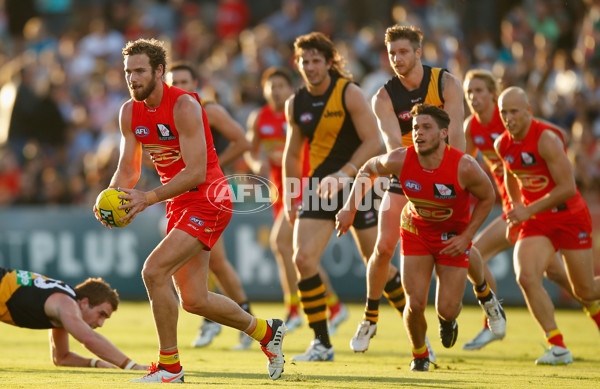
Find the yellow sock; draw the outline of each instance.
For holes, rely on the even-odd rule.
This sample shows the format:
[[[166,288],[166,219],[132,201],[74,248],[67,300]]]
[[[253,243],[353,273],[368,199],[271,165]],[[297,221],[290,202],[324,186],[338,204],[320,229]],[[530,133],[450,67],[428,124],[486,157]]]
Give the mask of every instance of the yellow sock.
[[[412,351],[414,358],[421,358],[425,357],[429,355],[428,350],[426,345],[425,345],[420,348],[416,349],[413,348]]]
[[[584,309],[588,314],[590,317],[594,316],[599,313],[600,313],[600,302],[596,302],[591,305],[592,306],[586,307],[584,307]]]
[[[266,334],[269,327],[265,319],[256,318],[257,324],[256,322],[256,326],[253,331],[249,334],[248,335],[254,339],[260,342],[264,339]]]
[[[330,307],[336,305],[339,301],[338,295],[334,292],[330,294],[327,294],[326,299],[326,303],[327,307]]]

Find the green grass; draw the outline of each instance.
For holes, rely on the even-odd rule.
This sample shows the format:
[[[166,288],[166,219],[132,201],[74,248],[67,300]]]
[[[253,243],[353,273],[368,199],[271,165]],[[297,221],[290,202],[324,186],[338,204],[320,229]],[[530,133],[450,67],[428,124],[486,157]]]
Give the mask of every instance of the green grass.
[[[443,349],[437,334],[437,321],[433,307],[428,307],[429,336],[438,358],[437,366],[428,373],[409,373],[409,364],[411,359],[410,346],[400,317],[386,305],[382,307],[377,336],[372,339],[369,351],[364,354],[354,354],[347,346],[362,315],[362,305],[350,305],[351,316],[332,339],[336,351],[334,363],[295,363],[290,361],[291,356],[303,352],[312,338],[312,331],[305,325],[285,338],[284,349],[287,360],[283,376],[277,381],[269,380],[266,369],[266,359],[257,345],[246,351],[229,351],[237,343],[238,333],[226,327],[209,347],[194,350],[189,344],[195,336],[200,319],[185,312],[180,312],[179,333],[179,349],[185,373],[186,384],[206,388],[251,388],[255,387],[316,388],[396,388],[401,387],[430,388],[555,388],[559,387],[600,388],[600,334],[591,320],[580,310],[561,310],[556,313],[557,320],[576,362],[569,366],[535,366],[534,360],[542,354],[543,335],[525,308],[507,307],[508,325],[506,338],[479,351],[464,351],[460,346],[478,332],[482,323],[482,313],[478,307],[465,307],[459,318],[459,338],[453,349]],[[47,332],[27,330],[0,324],[0,388],[128,388],[140,386],[127,381],[140,376],[140,372],[105,369],[54,367],[50,359]],[[100,331],[129,356],[140,363],[156,361],[157,343],[148,303],[124,303]],[[253,311],[262,318],[278,317],[284,312],[281,304],[254,304]],[[71,339],[71,348],[82,355],[92,356],[75,341]]]

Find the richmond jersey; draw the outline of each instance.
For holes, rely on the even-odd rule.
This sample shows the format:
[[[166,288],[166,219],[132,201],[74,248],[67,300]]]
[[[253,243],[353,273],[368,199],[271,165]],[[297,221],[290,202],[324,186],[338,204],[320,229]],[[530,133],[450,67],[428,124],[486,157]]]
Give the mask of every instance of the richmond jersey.
[[[71,287],[63,282],[46,277],[36,273],[23,270],[13,270],[0,267],[0,321],[20,327],[34,329],[46,329],[55,327],[51,322],[44,310],[44,306],[47,299],[54,293],[62,293],[76,299],[76,293]]]
[[[332,77],[330,86],[322,96],[312,96],[305,87],[301,88],[294,97],[294,120],[308,139],[309,147],[310,177],[322,178],[337,171],[347,163],[355,151],[362,143],[348,113],[344,99],[344,92],[350,81],[344,78]]]
[[[442,96],[442,74],[448,70],[440,68],[433,68],[423,64],[424,75],[420,85],[416,90],[408,91],[403,85],[398,76],[395,76],[387,82],[384,86],[392,102],[394,110],[399,122],[402,134],[402,140],[403,146],[409,146],[413,144],[412,135],[412,119],[410,112],[413,106],[420,103],[426,103],[443,109],[444,100]]]

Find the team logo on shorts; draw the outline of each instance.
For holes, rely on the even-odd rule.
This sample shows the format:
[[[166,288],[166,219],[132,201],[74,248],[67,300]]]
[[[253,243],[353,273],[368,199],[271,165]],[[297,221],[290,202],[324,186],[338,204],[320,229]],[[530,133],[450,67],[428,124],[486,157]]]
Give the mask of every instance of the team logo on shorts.
[[[167,124],[157,124],[157,128],[158,136],[159,140],[164,141],[172,140],[176,139],[171,130],[169,125]]]
[[[194,224],[198,226],[202,226],[204,224],[203,220],[202,220],[197,217],[193,216],[188,220]]]
[[[456,198],[456,193],[454,187],[454,185],[450,184],[436,184],[438,183],[434,184],[434,198],[439,199],[451,199]]]

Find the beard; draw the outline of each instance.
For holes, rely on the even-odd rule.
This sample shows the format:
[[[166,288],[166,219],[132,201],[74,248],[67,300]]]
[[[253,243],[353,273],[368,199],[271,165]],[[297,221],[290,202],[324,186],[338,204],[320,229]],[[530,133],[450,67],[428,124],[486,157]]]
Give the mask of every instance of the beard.
[[[139,102],[143,101],[150,96],[156,86],[156,82],[154,78],[152,78],[148,85],[140,90],[133,90],[130,86],[129,88],[130,94],[133,100]]]
[[[428,156],[434,153],[439,148],[440,144],[440,140],[438,139],[430,148],[426,149],[416,148],[418,154],[422,156]]]

